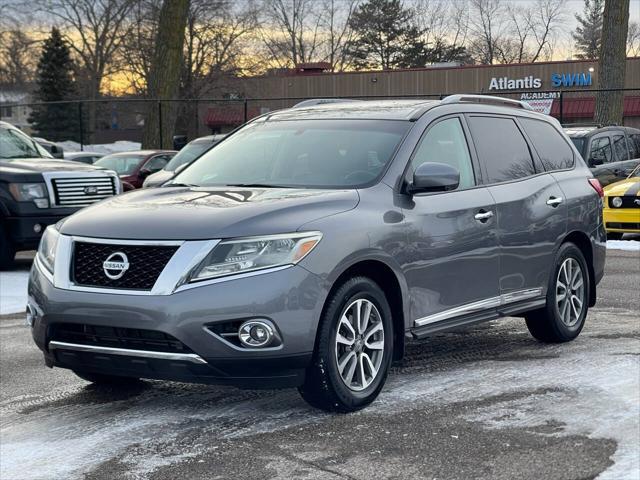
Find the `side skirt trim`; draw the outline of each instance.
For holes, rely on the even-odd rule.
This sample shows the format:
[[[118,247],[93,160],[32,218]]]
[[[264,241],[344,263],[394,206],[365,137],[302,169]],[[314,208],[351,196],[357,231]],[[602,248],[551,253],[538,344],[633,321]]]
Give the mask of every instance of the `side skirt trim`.
[[[465,316],[491,309],[536,298],[541,296],[543,290],[541,287],[516,291],[479,301],[460,306],[418,319],[414,321],[414,327],[420,327],[457,317]]]

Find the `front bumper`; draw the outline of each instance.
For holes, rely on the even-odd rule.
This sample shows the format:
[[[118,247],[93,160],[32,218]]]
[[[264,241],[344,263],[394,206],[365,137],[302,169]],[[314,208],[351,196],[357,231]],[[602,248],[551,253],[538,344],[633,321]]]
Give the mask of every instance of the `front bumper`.
[[[640,233],[640,208],[622,208],[618,209],[608,208],[604,208],[603,214],[605,225],[607,232],[632,233]]]
[[[40,215],[38,216],[31,216],[9,217],[6,220],[11,241],[17,250],[33,249],[37,248],[42,234],[47,226],[55,224],[68,215]],[[36,225],[40,226],[38,233],[34,229]]]
[[[304,372],[310,361],[314,347],[317,325],[325,298],[328,292],[323,280],[297,265],[279,271],[221,282],[181,291],[170,295],[129,295],[74,291],[55,287],[34,263],[29,281],[29,303],[35,314],[32,320],[32,337],[43,353],[46,365],[112,375],[194,382],[228,384],[251,388],[268,388],[300,385],[304,379]],[[127,349],[112,351],[56,344],[50,345],[58,324],[76,324],[156,331],[170,335],[186,346],[193,357],[150,355]],[[217,324],[252,318],[266,318],[275,325],[282,339],[282,345],[264,350],[243,348],[230,344],[207,328]]]

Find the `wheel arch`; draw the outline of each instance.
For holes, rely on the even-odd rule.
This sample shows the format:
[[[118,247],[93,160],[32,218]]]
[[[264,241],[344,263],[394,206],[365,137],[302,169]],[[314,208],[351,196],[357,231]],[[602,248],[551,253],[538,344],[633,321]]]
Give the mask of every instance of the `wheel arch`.
[[[596,281],[593,263],[593,249],[590,238],[583,232],[579,231],[574,231],[565,236],[561,244],[572,243],[576,245],[581,251],[585,258],[589,272],[589,307],[595,306],[596,300]]]
[[[405,323],[407,307],[405,304],[407,296],[405,295],[406,287],[401,278],[393,268],[387,263],[378,258],[364,258],[351,263],[339,273],[331,283],[331,287],[325,300],[322,310],[322,317],[327,307],[328,300],[332,295],[347,279],[357,276],[363,276],[369,278],[378,284],[385,294],[391,310],[394,329],[394,339],[393,360],[400,360],[404,357],[405,335]],[[316,333],[316,347],[318,338]]]

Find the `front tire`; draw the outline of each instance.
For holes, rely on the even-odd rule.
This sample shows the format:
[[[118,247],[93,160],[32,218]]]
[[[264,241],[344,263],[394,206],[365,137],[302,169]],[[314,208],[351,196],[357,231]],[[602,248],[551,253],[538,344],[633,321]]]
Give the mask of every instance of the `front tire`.
[[[16,250],[9,237],[4,224],[0,224],[0,270],[7,270],[13,266]]]
[[[316,348],[312,362],[306,373],[305,383],[299,390],[303,398],[311,405],[322,410],[345,413],[359,410],[373,402],[381,390],[386,380],[393,355],[393,327],[391,311],[383,290],[369,278],[360,276],[349,279],[336,290],[328,300],[322,317],[320,321]]]
[[[558,343],[571,341],[579,335],[584,325],[588,309],[590,294],[590,284],[589,271],[584,256],[579,248],[574,243],[564,243],[559,249],[556,255],[555,267],[552,272],[548,287],[546,304],[544,308],[526,314],[526,324],[530,333],[540,342]]]

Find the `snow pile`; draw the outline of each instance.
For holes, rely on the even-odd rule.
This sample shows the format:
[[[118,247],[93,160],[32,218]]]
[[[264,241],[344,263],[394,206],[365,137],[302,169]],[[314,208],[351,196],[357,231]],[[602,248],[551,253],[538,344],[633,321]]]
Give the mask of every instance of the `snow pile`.
[[[135,151],[141,149],[141,144],[137,142],[125,141],[116,141],[115,143],[105,144],[92,144],[83,146],[84,151],[107,154],[119,152]],[[61,146],[66,152],[76,152],[80,151],[80,144],[73,141],[65,141],[56,143]]]
[[[611,249],[629,251],[640,252],[640,241],[636,240],[608,240],[606,245],[607,249]]]
[[[24,312],[27,301],[27,287],[29,271],[11,271],[9,272],[0,272],[0,315]]]

